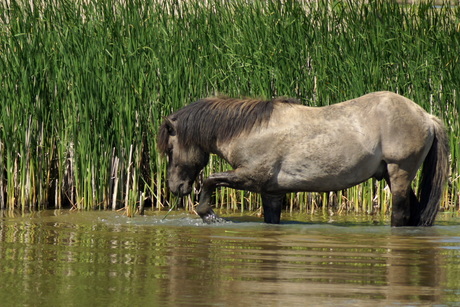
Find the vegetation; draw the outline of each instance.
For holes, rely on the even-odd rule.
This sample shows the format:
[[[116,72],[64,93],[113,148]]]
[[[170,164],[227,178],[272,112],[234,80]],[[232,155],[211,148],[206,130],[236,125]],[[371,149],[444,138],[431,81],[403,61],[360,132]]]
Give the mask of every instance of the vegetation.
[[[328,105],[378,90],[390,90],[411,98],[427,110],[443,119],[449,131],[452,154],[452,175],[441,206],[447,210],[460,210],[459,122],[458,118],[460,79],[460,10],[459,6],[407,5],[386,1],[302,1],[135,0],[77,1],[57,0],[47,1],[7,0],[0,3],[0,175],[0,208],[46,208],[70,206],[77,209],[100,208],[127,208],[129,214],[148,201],[156,209],[170,204],[166,183],[165,162],[156,151],[156,132],[162,117],[201,97],[222,93],[232,96],[292,96],[311,106]],[[386,212],[389,200],[385,185],[371,180],[350,190],[327,194],[300,193],[289,196],[288,207],[292,210],[311,211],[318,210],[374,212]],[[259,206],[258,196],[246,192],[223,189],[215,195],[219,207],[235,210],[256,210]],[[229,167],[222,161],[213,156],[203,175]],[[182,203],[188,207],[196,199],[193,194]]]

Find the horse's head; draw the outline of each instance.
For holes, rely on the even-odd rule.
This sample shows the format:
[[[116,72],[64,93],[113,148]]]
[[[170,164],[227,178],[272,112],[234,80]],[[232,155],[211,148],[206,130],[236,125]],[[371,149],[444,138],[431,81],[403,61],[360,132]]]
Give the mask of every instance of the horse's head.
[[[173,118],[166,118],[160,128],[158,136],[158,147],[161,153],[166,154],[168,158],[168,184],[171,191],[172,192],[177,195],[182,196],[190,194],[192,190],[192,185],[200,171],[204,168],[207,163],[209,158],[209,154],[205,152],[192,140],[181,140],[182,134],[178,128],[177,121]]]

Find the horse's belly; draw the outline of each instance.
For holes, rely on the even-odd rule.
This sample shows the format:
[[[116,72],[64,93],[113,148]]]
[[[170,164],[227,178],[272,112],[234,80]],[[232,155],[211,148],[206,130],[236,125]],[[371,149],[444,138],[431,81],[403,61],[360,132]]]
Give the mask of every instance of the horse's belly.
[[[277,192],[275,191],[284,192],[321,192],[336,191],[348,188],[360,183],[373,176],[365,178],[350,178],[348,177],[342,178],[339,176],[324,175],[320,176],[311,178],[307,178],[299,176],[291,176],[284,178],[281,176],[277,183],[269,188],[270,191]]]
[[[380,159],[374,158],[362,160],[355,164],[346,166],[342,164],[300,163],[297,165],[290,165],[290,167],[282,167],[269,189],[276,190],[288,192],[306,191],[307,192],[323,192],[340,190],[348,188],[360,183],[382,172],[382,163]]]

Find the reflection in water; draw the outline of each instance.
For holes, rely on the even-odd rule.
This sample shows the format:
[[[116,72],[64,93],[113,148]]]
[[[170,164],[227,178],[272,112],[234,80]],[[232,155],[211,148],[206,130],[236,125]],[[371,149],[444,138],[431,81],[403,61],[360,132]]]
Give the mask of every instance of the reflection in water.
[[[205,226],[189,216],[178,215],[165,221],[155,216],[140,217],[128,219],[111,212],[89,212],[73,214],[66,213],[61,215],[0,219],[0,266],[2,270],[0,277],[0,300],[2,306],[35,305],[52,305],[81,306],[86,304],[110,306],[169,305],[249,306],[266,305],[300,306],[311,305],[319,306],[406,305],[453,305],[460,300],[460,251],[459,226],[439,226],[431,228],[408,228],[394,229],[387,226],[379,226],[299,223],[274,226],[248,222],[215,226]]]
[[[403,233],[394,235],[389,237],[388,262],[389,265],[387,277],[389,284],[386,295],[389,298],[393,300],[404,300],[409,301],[413,299],[418,301],[439,302],[442,294],[440,291],[442,283],[446,281],[443,275],[441,250],[439,244],[435,241],[425,237],[420,237]],[[424,229],[424,234],[432,231],[432,235],[436,235],[436,229]]]

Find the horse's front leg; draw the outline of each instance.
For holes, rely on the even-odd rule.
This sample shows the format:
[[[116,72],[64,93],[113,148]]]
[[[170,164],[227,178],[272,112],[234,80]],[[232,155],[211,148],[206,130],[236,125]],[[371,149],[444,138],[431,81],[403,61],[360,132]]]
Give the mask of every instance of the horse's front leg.
[[[212,210],[211,203],[211,199],[213,193],[217,187],[226,187],[238,189],[242,189],[244,180],[241,179],[235,171],[229,171],[225,172],[212,174],[204,181],[201,192],[199,204],[196,209],[197,214],[202,218],[205,223],[210,223],[221,222],[226,221],[221,218]]]
[[[282,208],[285,198],[285,194],[271,194],[261,193],[264,212],[264,222],[271,224],[279,224],[280,222]]]

